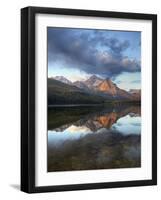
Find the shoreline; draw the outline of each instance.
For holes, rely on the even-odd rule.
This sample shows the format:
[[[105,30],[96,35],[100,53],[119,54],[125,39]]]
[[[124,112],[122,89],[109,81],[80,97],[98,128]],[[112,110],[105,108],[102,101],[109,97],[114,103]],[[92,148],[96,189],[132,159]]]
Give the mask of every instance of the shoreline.
[[[87,107],[92,106],[90,107],[95,106],[102,106],[105,104],[59,104],[61,105],[58,104],[56,105],[48,105],[49,108],[56,107],[84,107],[82,106]]]
[[[115,105],[122,105],[126,104],[133,105],[137,105],[141,106],[141,102],[139,101],[128,102],[124,101],[125,102],[109,102],[97,104],[62,104],[48,105],[48,108],[61,107],[91,107],[100,106]]]

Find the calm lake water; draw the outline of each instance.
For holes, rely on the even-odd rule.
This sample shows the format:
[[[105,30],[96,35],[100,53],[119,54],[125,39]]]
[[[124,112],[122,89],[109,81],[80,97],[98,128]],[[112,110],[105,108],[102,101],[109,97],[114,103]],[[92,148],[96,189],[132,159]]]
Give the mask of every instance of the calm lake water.
[[[70,106],[52,107],[48,108],[48,172],[57,171],[85,170],[96,169],[130,168],[140,167],[141,163],[141,115],[140,106],[132,105],[110,106],[84,106]]]

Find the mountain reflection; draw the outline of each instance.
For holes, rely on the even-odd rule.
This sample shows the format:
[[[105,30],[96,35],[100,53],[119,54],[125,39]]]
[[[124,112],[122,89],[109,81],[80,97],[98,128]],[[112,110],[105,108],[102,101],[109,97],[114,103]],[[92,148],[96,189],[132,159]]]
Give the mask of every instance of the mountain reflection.
[[[140,167],[141,161],[140,139],[141,129],[141,113],[140,106],[136,106],[122,105],[123,106],[95,107],[80,107],[70,108],[72,107],[64,108],[53,108],[48,110],[48,171],[63,171],[78,170],[101,169],[123,168]]]
[[[103,108],[103,110],[94,112],[93,113],[93,109],[91,113],[89,113],[82,116],[80,113],[80,117],[79,119],[78,117],[78,113],[74,113],[68,108],[66,108],[67,112],[65,115],[65,117],[69,117],[69,118],[73,119],[72,122],[66,123],[62,125],[60,123],[59,127],[55,127],[56,125],[55,119],[53,119],[53,122],[52,127],[50,124],[48,130],[54,130],[57,132],[61,132],[63,131],[72,125],[74,125],[78,127],[81,126],[85,126],[94,132],[101,128],[105,128],[110,129],[112,126],[114,124],[121,118],[127,115],[128,115],[131,117],[136,117],[141,115],[140,107],[138,106],[132,106],[128,107],[122,106],[121,107],[109,108]],[[56,108],[55,112],[54,110],[54,115],[56,115],[51,117],[55,118],[53,117],[61,118],[61,121],[63,117],[64,118],[63,114],[61,114],[61,109],[60,112],[56,110],[59,108]],[[78,108],[82,110],[85,109],[87,108]],[[50,110],[49,112],[49,120],[50,118]],[[64,109],[63,112],[65,112]],[[78,118],[78,120],[74,120],[77,119]],[[75,118],[73,117],[76,116]]]

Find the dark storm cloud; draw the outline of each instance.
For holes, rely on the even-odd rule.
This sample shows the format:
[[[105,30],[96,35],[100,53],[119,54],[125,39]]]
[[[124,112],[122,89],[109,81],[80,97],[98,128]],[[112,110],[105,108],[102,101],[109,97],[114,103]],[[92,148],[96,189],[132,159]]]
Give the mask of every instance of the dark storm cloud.
[[[123,72],[133,72],[140,71],[140,65],[139,61],[130,59],[127,57],[123,56],[124,51],[128,50],[130,44],[127,40],[123,41],[120,41],[116,38],[112,38],[108,36],[108,32],[104,31],[88,30],[73,29],[55,28],[48,28],[48,59],[49,63],[56,62],[60,62],[64,64],[68,67],[77,68],[86,72],[86,73],[103,75],[115,77],[117,75]]]

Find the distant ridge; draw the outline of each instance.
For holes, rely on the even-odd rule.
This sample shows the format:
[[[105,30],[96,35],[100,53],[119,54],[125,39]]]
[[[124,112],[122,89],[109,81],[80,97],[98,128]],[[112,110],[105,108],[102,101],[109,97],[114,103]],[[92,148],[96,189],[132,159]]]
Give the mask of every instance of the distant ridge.
[[[139,89],[132,89],[129,91],[130,95],[131,93],[133,97],[137,100],[141,100],[141,90]]]
[[[68,80],[68,79],[63,76],[56,76],[52,78],[59,81],[60,81],[67,84],[72,85],[72,82]]]

